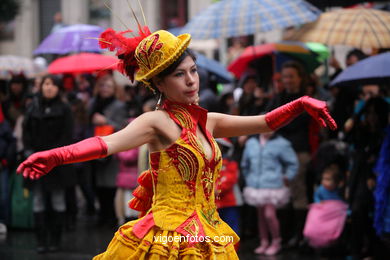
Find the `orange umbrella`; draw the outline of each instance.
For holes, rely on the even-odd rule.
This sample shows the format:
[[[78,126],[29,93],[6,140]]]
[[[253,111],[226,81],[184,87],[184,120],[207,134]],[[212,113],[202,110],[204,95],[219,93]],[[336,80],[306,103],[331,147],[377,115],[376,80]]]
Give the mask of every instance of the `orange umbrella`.
[[[97,71],[112,69],[117,69],[117,64],[119,60],[113,56],[109,56],[100,54],[90,53],[81,53],[65,57],[59,58],[54,61],[50,64],[48,68],[48,72],[53,74],[66,73],[87,73]]]

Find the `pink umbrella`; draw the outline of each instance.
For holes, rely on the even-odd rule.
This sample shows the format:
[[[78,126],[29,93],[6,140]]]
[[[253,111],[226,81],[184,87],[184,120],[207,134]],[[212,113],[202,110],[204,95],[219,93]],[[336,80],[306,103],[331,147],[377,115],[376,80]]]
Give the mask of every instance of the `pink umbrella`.
[[[85,73],[104,70],[113,69],[117,69],[117,64],[119,60],[113,56],[109,56],[100,54],[88,53],[81,53],[65,57],[59,58],[54,61],[50,64],[48,68],[48,72],[53,74],[66,73]]]

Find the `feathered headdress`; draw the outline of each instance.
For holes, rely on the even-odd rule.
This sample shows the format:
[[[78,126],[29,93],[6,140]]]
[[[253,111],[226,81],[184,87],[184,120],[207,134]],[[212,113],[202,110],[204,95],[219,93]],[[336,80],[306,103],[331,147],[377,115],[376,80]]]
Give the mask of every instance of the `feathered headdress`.
[[[191,39],[190,34],[183,34],[176,37],[168,31],[162,30],[151,33],[147,26],[142,26],[138,20],[133,9],[129,6],[138,25],[138,35],[131,38],[125,37],[124,34],[134,32],[131,30],[117,32],[110,27],[100,35],[99,42],[101,48],[106,48],[112,51],[116,51],[116,54],[120,61],[117,68],[120,72],[129,77],[132,82],[134,78],[138,81],[143,82],[145,86],[150,87],[150,79],[160,73],[175,61],[186,49]],[[144,16],[144,22],[146,25],[146,20]],[[141,10],[143,12],[140,2]],[[136,76],[134,77],[135,72]]]
[[[134,11],[129,2],[128,3],[130,8],[136,22],[138,26],[138,35],[131,38],[125,37],[124,34],[133,32],[131,29],[121,32],[117,32],[111,28],[106,29],[100,36],[99,40],[99,44],[101,48],[105,49],[106,48],[112,51],[116,51],[116,55],[120,60],[117,66],[118,70],[123,74],[128,76],[133,83],[134,79],[134,74],[139,68],[139,67],[135,58],[135,51],[139,43],[145,38],[152,34],[147,26],[142,26],[138,20],[136,15]],[[145,25],[146,21],[144,14],[142,6],[139,0],[138,1],[144,20]],[[110,7],[107,4],[106,7],[112,11]]]
[[[119,59],[118,70],[122,73],[128,76],[133,83],[134,79],[134,74],[139,68],[139,67],[135,58],[135,51],[139,43],[145,38],[151,34],[151,33],[147,25],[142,27],[139,23],[138,26],[138,32],[139,36],[137,36],[130,38],[123,36],[127,33],[133,32],[132,30],[128,30],[120,32],[117,32],[111,28],[106,29],[100,36],[99,40],[99,44],[101,48],[105,49],[106,48],[112,51],[116,51],[116,54]]]

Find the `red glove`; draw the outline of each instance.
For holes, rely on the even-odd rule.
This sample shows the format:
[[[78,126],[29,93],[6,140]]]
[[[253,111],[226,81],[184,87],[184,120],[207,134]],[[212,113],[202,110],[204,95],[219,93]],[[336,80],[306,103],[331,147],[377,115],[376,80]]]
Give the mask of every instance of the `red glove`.
[[[107,144],[99,137],[92,137],[71,145],[35,153],[28,157],[17,169],[17,173],[23,173],[24,178],[36,179],[48,173],[55,167],[63,164],[67,164],[91,160],[101,158],[107,156]]]
[[[275,130],[287,124],[303,112],[306,111],[323,127],[329,126],[330,130],[334,130],[338,127],[335,122],[328,112],[327,106],[325,102],[305,96],[300,98],[286,104],[271,111],[266,114],[265,119],[269,128]]]

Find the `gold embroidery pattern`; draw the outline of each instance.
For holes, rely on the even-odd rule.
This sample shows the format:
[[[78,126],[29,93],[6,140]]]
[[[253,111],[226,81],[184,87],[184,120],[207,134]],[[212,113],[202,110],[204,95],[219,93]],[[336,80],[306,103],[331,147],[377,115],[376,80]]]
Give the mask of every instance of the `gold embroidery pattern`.
[[[194,219],[192,219],[183,229],[193,236],[197,236],[199,232],[199,226],[196,220]]]
[[[189,142],[199,153],[203,155],[203,151],[201,147],[202,147],[198,139],[192,132],[188,132],[188,136]]]
[[[198,163],[194,155],[189,150],[185,149],[182,148],[184,147],[178,147],[178,158],[179,162],[178,166],[179,170],[180,171],[184,181],[189,181],[194,180],[196,175],[196,171],[198,168]]]
[[[213,216],[214,216],[216,209],[217,208],[212,208],[214,209],[210,209],[206,211],[206,212],[202,210],[201,212],[203,217],[205,218],[208,223],[214,227],[215,227],[220,224],[222,223],[218,220],[215,220]]]
[[[209,199],[213,189],[213,172],[211,168],[206,166],[202,174],[201,180],[205,196],[207,199],[208,201]]]
[[[212,139],[213,145],[214,143],[215,151],[215,163],[217,166],[222,159],[222,155],[218,145],[215,140],[216,139]]]
[[[199,167],[198,161],[195,155],[187,148],[181,146],[177,146],[170,151],[168,151],[169,155],[172,159],[172,161],[182,178],[183,180],[192,192],[193,194],[195,191],[196,177],[197,171]]]
[[[180,106],[174,105],[173,105],[171,109],[173,113],[173,114],[180,123],[183,128],[192,129],[194,126],[192,120],[192,118],[188,111],[184,108]]]
[[[164,59],[164,54],[161,50],[163,46],[163,42],[159,42],[160,35],[159,34],[155,34],[149,38],[144,40],[141,44],[139,51],[139,55],[135,56],[142,71],[148,71],[155,67],[156,67],[156,65],[160,63],[160,61]]]

